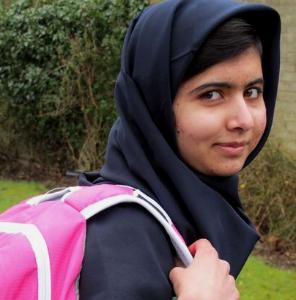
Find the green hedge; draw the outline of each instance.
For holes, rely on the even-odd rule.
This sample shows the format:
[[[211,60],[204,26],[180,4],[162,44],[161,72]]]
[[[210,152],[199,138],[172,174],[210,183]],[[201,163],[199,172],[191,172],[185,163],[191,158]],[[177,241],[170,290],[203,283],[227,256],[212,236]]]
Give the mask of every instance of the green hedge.
[[[2,131],[9,131],[9,139],[5,144],[7,149],[12,149],[24,155],[29,155],[46,164],[57,164],[60,169],[75,168],[89,169],[98,167],[104,151],[107,131],[115,117],[113,101],[113,89],[119,66],[119,58],[125,32],[131,19],[149,3],[145,0],[70,0],[34,1],[22,0],[1,11],[0,26],[0,113]]]

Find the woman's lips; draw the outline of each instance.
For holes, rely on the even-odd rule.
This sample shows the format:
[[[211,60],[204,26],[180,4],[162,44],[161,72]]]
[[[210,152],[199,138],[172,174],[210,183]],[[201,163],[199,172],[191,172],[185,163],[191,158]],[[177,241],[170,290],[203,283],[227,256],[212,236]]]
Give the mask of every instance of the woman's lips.
[[[245,142],[230,142],[228,143],[218,143],[214,144],[217,148],[225,154],[231,156],[238,156],[242,154],[244,152],[246,144]]]

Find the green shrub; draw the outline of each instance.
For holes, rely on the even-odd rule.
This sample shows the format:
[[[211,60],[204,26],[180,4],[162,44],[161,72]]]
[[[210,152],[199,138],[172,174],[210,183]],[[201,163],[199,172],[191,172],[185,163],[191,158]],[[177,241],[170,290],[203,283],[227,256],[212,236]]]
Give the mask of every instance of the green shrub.
[[[57,163],[60,168],[81,168],[88,169],[98,167],[104,151],[107,131],[115,117],[113,102],[113,91],[116,75],[119,69],[119,57],[125,31],[131,19],[148,3],[142,0],[75,0],[37,1],[24,0],[18,1],[3,12],[0,21],[0,106],[5,108],[5,120],[9,119],[9,125],[2,123],[2,127],[10,131],[11,141],[22,145],[20,152],[30,154],[36,159],[48,164]]]
[[[295,157],[286,154],[282,147],[274,142],[269,142],[254,163],[244,170],[242,174],[240,187],[246,209],[252,219],[255,223],[260,233],[266,237],[271,237],[275,247],[282,247],[290,246],[296,249],[296,170]]]

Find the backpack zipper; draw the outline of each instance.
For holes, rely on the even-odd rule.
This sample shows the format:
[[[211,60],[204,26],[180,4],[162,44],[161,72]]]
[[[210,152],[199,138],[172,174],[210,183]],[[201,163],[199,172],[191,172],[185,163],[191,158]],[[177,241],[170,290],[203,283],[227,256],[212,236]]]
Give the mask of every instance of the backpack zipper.
[[[33,206],[41,203],[46,201],[50,201],[60,199],[62,200],[64,196],[68,194],[76,191],[80,189],[82,187],[78,186],[73,186],[75,187],[70,187],[59,189],[55,189],[44,194],[43,194],[30,198],[26,203]]]

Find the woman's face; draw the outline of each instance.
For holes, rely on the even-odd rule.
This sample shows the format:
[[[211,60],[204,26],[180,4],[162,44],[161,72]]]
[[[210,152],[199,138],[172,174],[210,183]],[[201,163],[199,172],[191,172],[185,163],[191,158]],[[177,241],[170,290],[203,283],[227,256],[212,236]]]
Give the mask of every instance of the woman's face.
[[[235,57],[212,66],[183,83],[178,90],[173,105],[176,123],[176,132],[179,151],[184,161],[196,170],[206,175],[225,176],[230,176],[241,170],[248,156],[257,145],[264,131],[266,124],[266,110],[263,95],[263,77],[260,57],[256,49],[252,47]]]

